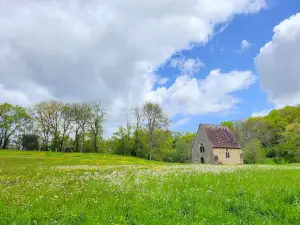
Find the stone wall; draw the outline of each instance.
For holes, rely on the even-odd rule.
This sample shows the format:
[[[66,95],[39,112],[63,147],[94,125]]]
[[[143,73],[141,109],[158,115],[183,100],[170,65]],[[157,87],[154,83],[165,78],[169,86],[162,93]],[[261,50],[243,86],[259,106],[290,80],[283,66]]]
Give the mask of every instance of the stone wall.
[[[196,138],[195,137],[195,141],[193,145],[192,154],[192,162],[197,163],[201,163],[201,157],[205,158],[204,159],[204,163],[210,163],[214,164],[214,160],[212,152],[212,147],[211,143],[208,138],[203,128],[200,127],[202,126],[199,126]],[[205,152],[204,153],[200,153],[200,146],[201,142],[203,143],[205,148]]]
[[[222,164],[242,164],[243,162],[243,160],[241,158],[242,150],[240,149],[228,149],[229,155],[230,153],[230,158],[226,158],[226,149],[222,148],[214,148],[213,151],[214,155],[217,155],[218,157],[218,162]]]

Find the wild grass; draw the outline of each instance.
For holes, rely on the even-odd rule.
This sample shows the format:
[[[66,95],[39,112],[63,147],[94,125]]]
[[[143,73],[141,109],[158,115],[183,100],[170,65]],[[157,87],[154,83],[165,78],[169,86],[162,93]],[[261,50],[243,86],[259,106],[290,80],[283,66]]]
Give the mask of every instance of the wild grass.
[[[168,224],[300,224],[300,165],[265,165],[243,166],[220,166],[202,165],[168,164],[122,156],[98,154],[28,152],[12,151],[0,151],[0,224]]]

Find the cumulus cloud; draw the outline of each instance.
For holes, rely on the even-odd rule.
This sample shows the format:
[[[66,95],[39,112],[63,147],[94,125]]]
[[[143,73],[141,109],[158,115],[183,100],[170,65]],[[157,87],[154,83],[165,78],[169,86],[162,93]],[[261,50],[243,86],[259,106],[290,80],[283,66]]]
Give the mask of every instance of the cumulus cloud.
[[[300,57],[300,12],[282,22],[274,28],[274,35],[271,41],[266,44],[260,51],[255,60],[256,67],[258,72],[261,85],[268,95],[269,100],[273,103],[275,107],[282,107],[288,105],[295,105],[300,103],[300,65],[299,61]]]
[[[251,47],[251,43],[249,41],[245,40],[244,39],[241,43],[240,51],[243,52]]]
[[[245,40],[242,40],[241,45],[240,43],[240,48],[238,50],[234,50],[233,52],[239,54],[241,54],[248,50],[252,45],[249,41]]]
[[[250,87],[255,82],[256,78],[254,74],[250,71],[233,71],[226,73],[222,73],[219,68],[211,71],[205,79],[199,79],[185,74],[178,76],[175,82],[169,87],[160,87],[152,91],[147,95],[147,99],[151,99],[164,105],[171,113],[173,115],[185,114],[186,115],[197,115],[209,113],[215,113],[232,109],[240,100],[233,95],[233,93]]]
[[[144,1],[129,0],[125,1],[117,0],[106,1],[102,0],[61,0],[46,1],[26,0],[22,1],[12,0],[1,0],[0,5],[0,74],[1,94],[1,102],[13,98],[15,102],[29,104],[43,99],[78,100],[91,100],[100,99],[106,102],[113,112],[110,119],[115,121],[119,119],[117,111],[126,106],[134,105],[141,102],[153,87],[156,78],[153,71],[161,65],[176,52],[190,48],[192,43],[206,43],[214,33],[216,25],[228,22],[234,15],[255,13],[266,6],[266,0],[224,0],[216,2],[204,0],[180,0],[166,1],[162,0]]]

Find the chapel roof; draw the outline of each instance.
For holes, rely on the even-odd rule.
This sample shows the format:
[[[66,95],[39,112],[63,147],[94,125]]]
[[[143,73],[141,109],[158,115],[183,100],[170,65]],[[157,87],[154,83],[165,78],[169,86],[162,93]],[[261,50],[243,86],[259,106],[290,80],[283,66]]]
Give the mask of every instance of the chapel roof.
[[[206,124],[200,124],[200,126],[202,126],[209,139],[212,144],[213,148],[230,148],[239,149],[242,147],[241,146],[238,142],[234,134],[228,127],[216,125]]]

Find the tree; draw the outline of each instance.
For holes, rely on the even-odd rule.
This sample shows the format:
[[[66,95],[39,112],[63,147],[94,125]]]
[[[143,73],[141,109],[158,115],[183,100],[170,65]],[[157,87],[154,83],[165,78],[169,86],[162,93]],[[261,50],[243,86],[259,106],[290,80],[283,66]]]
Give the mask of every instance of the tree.
[[[46,101],[36,104],[35,107],[36,112],[37,116],[36,116],[40,129],[42,135],[44,140],[44,148],[47,150],[50,137],[51,135],[52,139],[52,150],[53,148],[57,152],[60,146],[60,130],[62,122],[62,116],[63,112],[64,104],[58,101],[52,100],[54,101]]]
[[[222,126],[226,126],[227,127],[232,131],[234,131],[234,123],[231,121],[225,121],[221,123]]]
[[[38,128],[38,131],[40,135],[42,138],[43,143],[42,145],[42,149],[47,150],[48,150],[50,135],[50,129],[51,131],[49,120],[48,111],[47,102],[41,102],[34,105],[33,111],[34,115],[34,119],[36,120]]]
[[[63,151],[64,151],[64,145],[70,134],[72,130],[74,124],[73,123],[74,118],[73,117],[73,113],[72,108],[70,104],[64,104],[61,109],[61,116],[60,130],[61,135],[60,140],[60,150]]]
[[[23,150],[40,150],[40,136],[39,136],[35,134],[24,134],[22,138],[22,146]]]
[[[34,112],[33,108],[25,108],[25,110],[28,116],[26,120],[22,120],[19,131],[20,135],[34,134],[38,135],[37,124],[34,118]]]
[[[188,161],[191,157],[189,146],[187,142],[185,141],[184,137],[181,136],[176,138],[175,146],[176,152],[176,161],[179,162],[184,162]]]
[[[59,148],[60,136],[60,127],[62,123],[62,114],[64,106],[62,102],[56,101],[52,100],[54,101],[51,101],[47,102],[46,107],[46,115],[48,118],[48,120],[47,120],[49,124],[51,133],[52,135],[52,148],[57,152]]]
[[[143,114],[145,118],[146,123],[146,127],[148,131],[149,135],[149,160],[153,159],[152,158],[152,153],[157,141],[160,137],[162,133],[168,129],[169,121],[169,117],[165,116],[163,111],[160,105],[156,103],[148,102],[143,105]],[[154,132],[157,130],[159,132]]]
[[[130,153],[131,156],[136,156],[136,152],[134,148],[132,148],[132,137],[133,127],[129,117],[129,114],[126,108],[125,115],[126,123],[125,127],[124,131],[125,129],[125,138],[126,136],[125,145],[125,151],[129,153]]]
[[[115,147],[114,153],[122,155],[126,155],[129,153],[127,152],[126,151],[125,145],[126,139],[126,132],[124,127],[119,126],[117,131],[113,133],[112,139],[114,143],[114,147]]]
[[[85,136],[91,116],[91,108],[89,104],[85,103],[81,103],[79,104],[77,103],[73,105],[73,109],[72,110],[74,119],[75,127],[75,146],[77,142],[77,144],[76,149],[78,146],[78,142],[80,139],[80,152],[83,152],[83,145],[85,138]]]
[[[136,154],[138,154],[141,159],[142,156],[142,151],[141,142],[139,137],[139,133],[141,129],[143,121],[143,113],[141,108],[140,107],[136,107],[132,109],[132,111],[133,117],[135,121],[134,122],[134,133],[133,148]]]
[[[74,138],[73,147],[74,151],[78,152],[79,150],[80,132],[80,119],[79,115],[80,109],[79,111],[80,104],[76,103],[74,103],[70,105],[70,108],[72,116],[72,126],[75,138],[74,136]]]
[[[90,114],[88,122],[90,126],[93,133],[93,143],[94,151],[97,152],[99,151],[97,143],[97,138],[98,140],[100,133],[101,135],[103,131],[102,127],[102,124],[104,120],[104,116],[106,115],[106,110],[102,107],[101,102],[93,102],[90,106],[91,114]]]
[[[259,140],[258,139],[254,139],[252,140],[246,144],[243,150],[243,154],[244,162],[248,164],[263,163],[264,159],[264,155],[262,150],[261,148],[261,144]]]
[[[165,157],[164,156],[164,161],[173,162],[188,162],[191,160],[192,156],[192,148],[193,142],[197,134],[191,133],[177,132],[173,132],[171,137],[170,135],[167,140],[163,141],[167,144],[167,153]]]
[[[25,120],[29,119],[29,117],[24,108],[23,108],[19,106],[15,106],[8,103],[2,103],[4,104],[0,104],[0,148],[7,149],[11,138],[20,128],[22,124]]]

